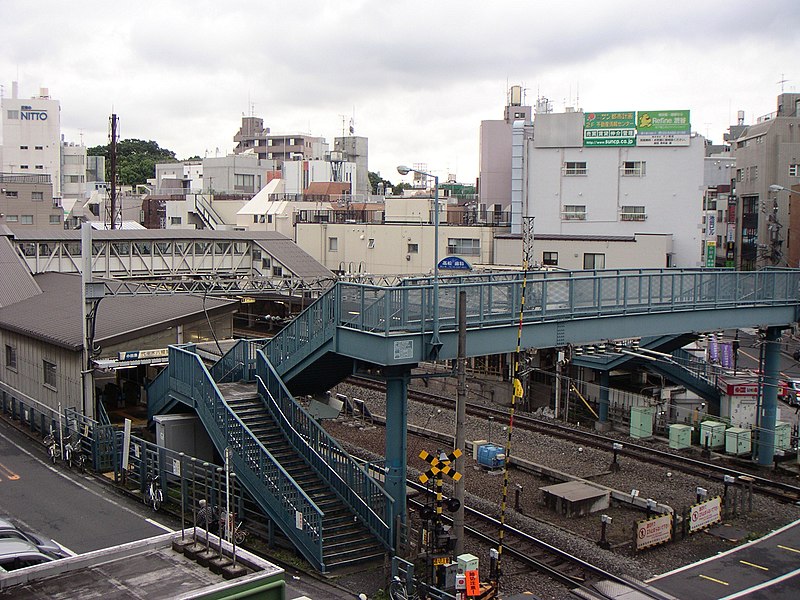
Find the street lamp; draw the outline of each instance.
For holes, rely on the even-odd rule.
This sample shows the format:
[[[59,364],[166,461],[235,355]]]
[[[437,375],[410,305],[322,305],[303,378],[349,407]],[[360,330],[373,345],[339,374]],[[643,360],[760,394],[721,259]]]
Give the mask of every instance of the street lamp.
[[[435,239],[434,252],[433,303],[433,332],[430,344],[431,348],[429,358],[436,360],[438,356],[442,344],[439,337],[439,291],[438,287],[439,279],[439,180],[438,176],[416,169],[411,168],[407,166],[401,165],[397,167],[398,173],[404,176],[412,172],[434,179],[434,235]]]

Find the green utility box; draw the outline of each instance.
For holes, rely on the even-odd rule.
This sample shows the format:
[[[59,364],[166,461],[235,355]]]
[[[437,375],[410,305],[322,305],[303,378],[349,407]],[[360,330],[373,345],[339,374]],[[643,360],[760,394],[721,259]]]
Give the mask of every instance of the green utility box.
[[[691,447],[691,436],[693,428],[689,425],[677,424],[673,424],[669,426],[669,447],[672,449],[683,449]]]
[[[787,450],[791,448],[791,424],[787,422],[777,421],[775,428],[775,450]]]
[[[655,407],[631,407],[630,436],[634,438],[650,438],[653,434],[653,419],[655,412]]]
[[[726,443],[725,434],[726,424],[714,421],[703,421],[700,426],[700,444],[702,448],[716,449],[724,447]]]
[[[738,456],[751,453],[751,439],[752,433],[750,429],[731,427],[726,430],[725,435],[725,449],[726,453]]]

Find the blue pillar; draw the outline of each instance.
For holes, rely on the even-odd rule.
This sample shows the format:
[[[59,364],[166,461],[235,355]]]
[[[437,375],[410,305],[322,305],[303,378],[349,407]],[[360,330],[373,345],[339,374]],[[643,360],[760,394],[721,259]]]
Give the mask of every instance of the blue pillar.
[[[399,515],[401,523],[406,524],[406,481],[407,455],[407,393],[410,370],[409,366],[388,367],[384,372],[386,380],[386,422],[385,455],[387,471],[385,485],[385,489],[394,501],[391,527],[394,529]],[[394,538],[397,539],[397,531]]]
[[[764,381],[761,395],[762,401],[759,425],[759,437],[757,458],[759,465],[768,466],[773,463],[775,452],[775,433],[779,379],[779,354],[781,329],[776,327],[768,327],[766,333],[764,352],[764,365],[763,369]]]
[[[598,408],[599,410],[599,421],[605,424],[608,420],[609,398],[609,388],[610,382],[609,371],[603,369],[600,373],[600,383],[599,404]]]

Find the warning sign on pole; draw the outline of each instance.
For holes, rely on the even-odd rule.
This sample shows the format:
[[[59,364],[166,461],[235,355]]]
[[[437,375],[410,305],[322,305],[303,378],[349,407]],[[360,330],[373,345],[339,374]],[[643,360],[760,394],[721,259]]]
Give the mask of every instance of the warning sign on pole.
[[[717,496],[704,502],[693,505],[690,510],[690,525],[689,532],[693,533],[721,521],[721,497]]]

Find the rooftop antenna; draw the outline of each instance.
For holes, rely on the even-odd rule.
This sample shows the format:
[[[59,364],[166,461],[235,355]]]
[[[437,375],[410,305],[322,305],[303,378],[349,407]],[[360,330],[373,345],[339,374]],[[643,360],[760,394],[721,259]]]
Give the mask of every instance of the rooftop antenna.
[[[786,80],[784,75],[782,72],[781,77],[781,79],[777,82],[776,83],[781,85],[781,94],[785,93],[784,92],[784,85],[790,80]]]

